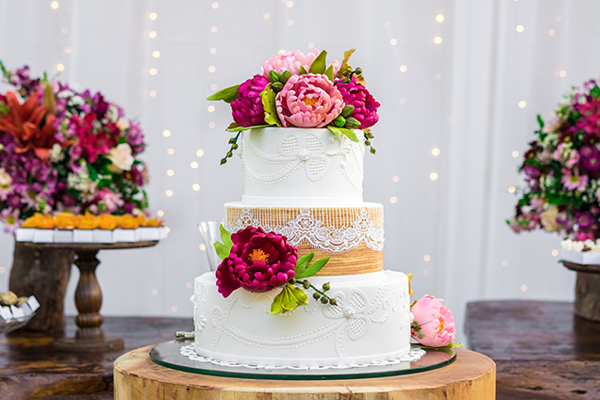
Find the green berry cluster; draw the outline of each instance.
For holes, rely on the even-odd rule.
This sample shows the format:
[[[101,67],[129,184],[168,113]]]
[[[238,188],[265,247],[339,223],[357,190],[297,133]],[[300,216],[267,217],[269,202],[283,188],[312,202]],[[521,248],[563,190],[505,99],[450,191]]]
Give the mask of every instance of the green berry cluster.
[[[271,89],[275,92],[277,93],[281,91],[291,76],[291,73],[288,71],[284,71],[281,75],[275,71],[271,70],[269,74],[269,79],[271,83]]]
[[[300,284],[304,289],[308,289],[312,288],[315,292],[313,294],[313,298],[316,300],[320,300],[322,304],[330,304],[334,306],[337,305],[336,299],[328,296],[325,292],[330,291],[330,283],[328,282],[322,285],[321,289],[319,289],[313,285],[307,280],[300,281],[293,278],[288,283],[295,284]]]
[[[230,150],[227,152],[226,157],[222,158],[220,162],[220,166],[226,163],[227,162],[227,158],[231,158],[233,155],[233,151],[239,148],[239,146],[237,142],[241,133],[242,132],[238,132],[236,136],[229,139],[229,144],[231,144]]]

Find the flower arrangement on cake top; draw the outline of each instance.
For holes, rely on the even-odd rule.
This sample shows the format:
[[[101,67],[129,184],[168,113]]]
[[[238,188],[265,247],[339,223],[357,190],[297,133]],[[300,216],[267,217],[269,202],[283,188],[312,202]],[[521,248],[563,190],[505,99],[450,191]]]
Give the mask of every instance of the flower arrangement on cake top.
[[[564,96],[564,100],[555,111],[555,118],[548,124],[538,115],[539,128],[535,133],[535,139],[530,143],[519,171],[524,174],[526,185],[520,192],[520,196],[514,217],[507,222],[515,232],[530,231],[540,228],[548,232],[556,232],[567,238],[582,242],[588,241],[593,245],[600,235],[600,89],[598,80],[589,80],[583,84],[582,88],[575,87]]]
[[[370,152],[376,154],[370,140],[374,138],[369,129],[378,122],[377,109],[380,105],[366,88],[361,68],[354,69],[347,63],[355,49],[346,51],[341,65],[336,59],[329,65],[326,61],[327,52],[314,49],[305,56],[300,50],[282,52],[263,62],[262,74],[257,74],[240,84],[226,88],[210,96],[206,100],[222,100],[230,104],[234,121],[226,130],[230,132],[237,132],[236,136],[230,139],[231,148],[220,164],[224,164],[238,146],[237,142],[241,131],[256,128],[272,127],[327,128],[336,136],[346,135],[351,141],[360,142],[354,130],[362,130],[365,140],[365,145],[370,146]]]
[[[0,61],[0,67],[5,80],[16,89],[0,95],[0,219],[4,224],[4,231],[14,231],[22,222],[36,213],[49,214],[53,212],[68,211],[78,214],[89,212],[93,214],[140,214],[147,208],[148,202],[143,186],[148,182],[147,166],[138,158],[145,148],[144,135],[138,123],[125,118],[123,110],[115,104],[108,102],[100,92],[94,93],[88,90],[77,92],[64,83],[49,80],[45,73],[43,77],[31,77],[28,65],[9,72]]]

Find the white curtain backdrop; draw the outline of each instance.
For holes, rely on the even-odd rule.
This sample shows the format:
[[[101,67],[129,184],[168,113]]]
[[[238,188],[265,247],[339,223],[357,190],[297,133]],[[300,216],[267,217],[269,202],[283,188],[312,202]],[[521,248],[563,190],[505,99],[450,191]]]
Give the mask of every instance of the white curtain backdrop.
[[[209,268],[196,224],[203,220],[222,220],[224,203],[241,199],[241,167],[238,159],[219,167],[219,161],[227,151],[228,132],[223,131],[231,119],[228,105],[204,101],[213,91],[238,83],[259,72],[262,61],[282,49],[325,49],[340,60],[345,49],[357,48],[350,65],[363,67],[369,90],[381,104],[380,121],[373,130],[377,155],[365,155],[364,200],[385,204],[385,268],[414,273],[413,286],[416,298],[428,293],[444,298],[462,328],[465,304],[471,300],[508,298],[572,300],[575,275],[557,263],[558,237],[540,233],[514,235],[503,221],[511,216],[516,199],[511,187],[521,185],[516,169],[528,142],[532,139],[538,113],[549,119],[564,90],[600,73],[600,31],[597,27],[600,3],[592,0],[485,0],[426,1],[208,0],[104,0],[100,1],[0,0],[0,59],[11,69],[28,63],[36,75],[46,71],[80,89],[99,90],[141,121],[149,145],[144,156],[151,169],[151,183],[148,189],[152,210],[163,212],[171,236],[153,249],[101,252],[98,275],[104,296],[102,315],[158,315],[191,318],[192,279]],[[7,290],[14,239],[4,234],[0,238],[0,290]],[[73,294],[79,275],[74,267],[66,299],[66,312],[75,314]]]

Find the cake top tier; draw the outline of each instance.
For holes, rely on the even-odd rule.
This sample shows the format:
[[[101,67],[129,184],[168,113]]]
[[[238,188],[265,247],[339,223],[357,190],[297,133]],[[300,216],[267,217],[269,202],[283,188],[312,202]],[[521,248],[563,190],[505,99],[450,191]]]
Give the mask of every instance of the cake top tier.
[[[349,205],[358,205],[363,202],[362,192],[364,145],[349,140],[346,136],[337,137],[327,129],[273,128],[262,128],[243,132],[240,155],[243,168],[243,193],[242,200],[243,204],[292,206]]]

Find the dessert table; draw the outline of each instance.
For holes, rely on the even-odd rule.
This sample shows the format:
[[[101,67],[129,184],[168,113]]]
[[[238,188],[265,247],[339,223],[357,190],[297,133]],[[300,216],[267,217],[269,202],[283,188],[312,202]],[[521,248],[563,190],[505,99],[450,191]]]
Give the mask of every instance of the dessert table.
[[[588,321],[574,315],[574,304],[569,302],[523,301],[486,301],[468,303],[465,324],[467,332],[469,347],[492,358],[497,364],[497,399],[528,399],[547,400],[566,399],[591,400],[600,398],[600,323]]]

